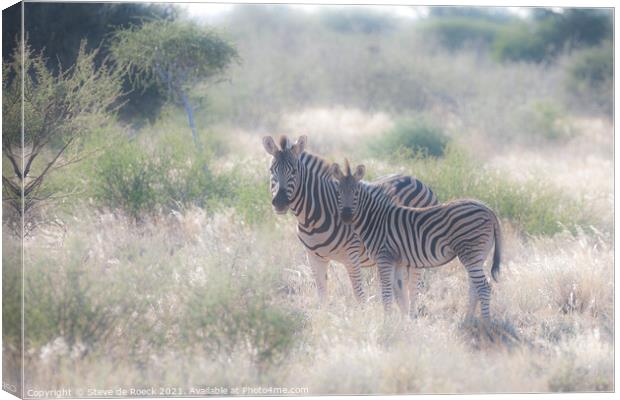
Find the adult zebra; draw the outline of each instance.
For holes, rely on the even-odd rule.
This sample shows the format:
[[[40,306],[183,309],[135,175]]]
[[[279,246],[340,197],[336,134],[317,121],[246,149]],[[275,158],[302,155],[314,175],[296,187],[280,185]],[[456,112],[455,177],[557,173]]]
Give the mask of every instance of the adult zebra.
[[[499,221],[491,209],[476,200],[460,200],[424,208],[412,208],[396,205],[379,189],[362,181],[366,168],[360,164],[352,175],[349,163],[345,159],[345,173],[342,172],[338,164],[331,164],[330,172],[337,181],[340,213],[343,223],[351,225],[362,241],[371,257],[377,261],[382,288],[382,299],[387,310],[391,301],[393,287],[402,312],[409,314],[408,291],[403,289],[405,267],[411,290],[415,294],[416,283],[421,268],[441,266],[458,257],[468,273],[470,283],[468,317],[472,317],[478,302],[481,302],[481,313],[485,327],[489,326],[490,318],[489,307],[491,290],[482,266],[495,243],[491,273],[494,281],[500,268],[501,236]]]
[[[320,157],[304,151],[307,140],[306,136],[301,136],[293,145],[285,135],[280,138],[278,147],[271,136],[267,136],[262,139],[265,150],[273,157],[270,165],[272,201],[273,210],[279,214],[284,214],[290,209],[297,218],[297,230],[299,239],[305,247],[316,282],[319,296],[322,303],[326,297],[327,267],[331,259],[345,265],[356,297],[360,302],[366,299],[362,283],[361,268],[374,265],[373,261],[369,258],[362,243],[350,227],[342,223],[337,212],[337,197],[336,186],[328,171],[330,163]],[[428,187],[415,178],[399,175],[392,175],[375,180],[371,185],[397,203],[415,206],[424,206],[437,204],[436,197]]]

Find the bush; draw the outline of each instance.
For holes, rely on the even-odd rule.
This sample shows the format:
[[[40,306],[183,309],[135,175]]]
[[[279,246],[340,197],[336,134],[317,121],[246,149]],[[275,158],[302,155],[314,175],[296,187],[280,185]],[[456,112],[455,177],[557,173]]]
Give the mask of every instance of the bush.
[[[102,350],[110,337],[144,313],[149,300],[140,296],[140,286],[144,281],[145,276],[138,276],[133,268],[127,268],[126,259],[116,259],[114,263],[101,263],[92,249],[92,245],[73,235],[61,252],[52,255],[32,249],[27,261],[28,267],[24,287],[24,310],[26,341],[29,347],[37,348],[48,345],[48,350],[61,350],[79,357],[84,352],[96,349]]]
[[[570,138],[576,133],[566,117],[567,112],[558,105],[550,100],[538,100],[527,105],[520,113],[522,121],[521,124],[525,133],[524,137],[528,139],[529,144],[535,144],[547,141],[557,141]]]
[[[448,145],[444,159],[427,158],[407,155],[401,156],[401,162],[409,166],[407,170],[432,188],[439,199],[446,201],[462,198],[473,198],[482,201],[494,210],[501,219],[508,219],[520,230],[533,235],[550,235],[575,226],[588,226],[592,223],[586,209],[544,182],[534,181],[519,183],[511,181],[500,173],[485,170],[472,158],[461,149],[453,145]]]
[[[221,179],[230,182],[234,182],[234,186],[231,190],[230,196],[226,198],[222,198],[223,201],[222,205],[228,206],[232,206],[243,219],[247,223],[255,225],[274,222],[273,214],[271,208],[271,195],[269,191],[268,179],[266,175],[264,179],[258,179],[244,172],[239,167],[233,171],[227,174],[221,176]]]
[[[591,109],[593,106],[611,116],[613,113],[613,71],[614,67],[613,52],[613,48],[611,42],[607,42],[601,46],[588,49],[583,51],[577,55],[568,67],[568,75],[565,82],[566,89],[569,93],[579,104],[580,108],[585,106]]]
[[[3,227],[2,260],[3,265],[2,272],[2,291],[3,295],[2,318],[2,333],[4,342],[3,346],[5,350],[18,354],[21,347],[21,327],[22,317],[21,312],[22,294],[21,290],[23,277],[22,268],[22,242],[14,237]]]
[[[395,20],[388,15],[352,7],[337,10],[336,12],[332,11],[325,11],[320,14],[320,18],[323,24],[330,29],[340,33],[351,34],[364,33],[362,34],[385,33],[394,30]]]
[[[152,214],[158,211],[176,209],[189,205],[204,206],[209,199],[231,196],[228,182],[213,175],[207,167],[207,162],[204,155],[195,150],[191,141],[185,140],[178,135],[169,135],[161,138],[154,149],[150,149],[138,141],[127,142],[110,149],[102,155],[94,167],[95,197],[102,205],[115,209],[122,209],[138,221],[145,214]]]
[[[383,156],[390,155],[403,151],[407,152],[416,153],[438,157],[444,155],[444,150],[449,140],[441,129],[422,118],[415,119],[407,119],[399,121],[396,126],[378,138],[373,138],[368,145],[372,153]]]
[[[495,56],[502,61],[532,61],[537,62],[550,61],[566,48],[570,50],[581,47],[595,45],[612,38],[612,17],[610,12],[606,10],[568,9],[561,14],[553,12],[543,12],[540,17],[529,23],[519,23],[511,24],[501,31],[494,44]]]
[[[544,60],[552,49],[542,36],[538,35],[535,31],[536,27],[526,23],[518,23],[507,27],[499,33],[493,45],[493,51],[495,58],[501,61],[527,61],[540,62]]]
[[[260,369],[283,361],[295,344],[297,335],[302,326],[300,316],[282,306],[274,304],[270,301],[266,293],[255,284],[251,285],[246,276],[246,281],[235,285],[213,282],[206,287],[194,291],[188,301],[186,315],[181,321],[183,334],[187,335],[186,343],[197,343],[209,354],[227,355],[240,354],[249,355],[252,362]]]
[[[156,164],[142,148],[134,142],[118,146],[112,150],[107,152],[99,159],[96,189],[96,197],[105,205],[112,208],[125,210],[128,214],[138,219],[142,212],[154,209],[157,203],[155,186],[159,180],[160,170]]]
[[[497,23],[485,20],[462,17],[451,17],[449,18],[442,18],[433,20],[424,26],[424,30],[429,34],[436,36],[441,44],[448,49],[453,50],[461,48],[465,45],[481,45],[485,47],[490,45],[495,39],[502,25]]]

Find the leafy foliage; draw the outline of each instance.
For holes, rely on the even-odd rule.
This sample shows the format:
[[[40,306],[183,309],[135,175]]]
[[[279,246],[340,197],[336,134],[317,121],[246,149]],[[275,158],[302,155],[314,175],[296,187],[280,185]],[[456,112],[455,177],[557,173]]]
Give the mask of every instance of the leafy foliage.
[[[451,17],[449,18],[440,18],[432,19],[423,26],[427,34],[437,38],[440,43],[449,50],[454,50],[459,49],[466,45],[470,45],[487,47],[493,43],[503,25],[493,21],[463,17]]]
[[[379,155],[391,155],[395,153],[402,152],[418,153],[436,157],[442,156],[445,148],[449,140],[448,136],[439,128],[426,119],[421,117],[400,120],[395,127],[379,137],[370,141],[369,147],[372,152]]]
[[[207,162],[206,156],[177,136],[170,135],[159,142],[155,148],[150,148],[140,141],[133,141],[121,143],[105,152],[94,166],[93,178],[94,194],[100,204],[109,208],[122,210],[138,221],[148,215],[152,215],[160,211],[178,210],[183,207],[193,205],[204,207],[207,201],[229,195],[228,183],[223,179],[216,177],[206,168]]]
[[[183,330],[186,334],[188,343],[200,343],[211,354],[232,354],[236,352],[242,352],[250,355],[253,362],[260,368],[282,362],[295,343],[297,334],[301,327],[301,320],[299,316],[282,306],[272,304],[268,294],[247,278],[237,277],[240,281],[233,284],[217,280],[201,290],[193,291],[187,305],[187,318],[183,322]]]
[[[140,25],[146,19],[158,18],[173,19],[177,16],[176,8],[173,4],[151,3],[70,3],[48,2],[33,2],[24,4],[25,14],[25,29],[29,43],[34,51],[45,51],[47,68],[55,74],[59,71],[59,65],[66,66],[72,65],[76,62],[81,41],[86,39],[88,51],[100,48],[94,61],[97,68],[109,55],[108,48],[104,44],[111,32],[120,28],[125,28],[132,24]],[[160,93],[156,87],[148,88],[145,92],[131,91],[131,83],[126,78],[123,82],[124,101],[119,111],[119,118],[135,123],[144,119],[154,120],[165,99],[165,93]],[[8,59],[15,50],[17,42],[15,40],[21,29],[21,4],[3,10],[4,35],[3,40],[3,58]]]
[[[237,51],[229,42],[223,39],[214,31],[203,27],[195,23],[189,22],[154,20],[139,26],[135,26],[115,32],[110,48],[116,62],[128,69],[133,75],[138,86],[147,86],[153,82],[168,88],[171,95],[178,95],[177,90],[188,90],[198,79],[205,79],[223,73],[230,64],[238,59]]]
[[[612,38],[612,30],[611,15],[607,10],[584,9],[566,9],[562,13],[550,12],[543,13],[533,21],[517,23],[507,26],[500,34],[494,44],[495,57],[503,61],[517,61],[521,60],[539,62],[552,60],[563,50],[595,45]]]
[[[528,104],[519,112],[522,119],[522,127],[524,134],[521,140],[527,140],[529,144],[535,144],[556,143],[559,141],[566,140],[574,136],[574,129],[566,116],[567,112],[559,105],[548,99],[541,99]]]
[[[613,72],[614,66],[613,51],[613,47],[609,41],[602,45],[584,50],[579,54],[568,68],[568,74],[565,85],[568,92],[572,94],[573,98],[580,100],[579,104],[581,108],[589,109],[598,108],[608,115],[613,115]]]
[[[560,191],[540,181],[514,182],[508,179],[499,172],[485,170],[469,155],[465,151],[454,144],[447,145],[445,159],[426,158],[415,155],[412,159],[410,153],[405,152],[401,154],[402,163],[409,165],[408,170],[432,188],[436,195],[444,201],[462,198],[473,198],[481,200],[491,207],[500,218],[509,220],[519,229],[531,235],[550,235],[575,226],[589,227],[592,220],[587,210],[577,202],[568,198]]]
[[[65,70],[61,69],[56,76],[47,69],[43,54],[34,52],[27,43],[17,47],[12,58],[3,63],[3,157],[10,163],[11,169],[3,171],[3,197],[19,215],[26,214],[37,203],[50,197],[54,194],[42,190],[45,178],[54,171],[85,158],[88,154],[71,151],[80,147],[81,140],[95,127],[115,118],[116,103],[121,94],[122,81],[121,72],[105,63],[96,68],[94,60],[99,51],[86,51],[86,41],[82,41],[75,65]],[[22,89],[24,114],[23,141],[22,146],[22,117],[21,113]],[[24,197],[24,209],[20,204]]]
[[[163,88],[171,99],[182,104],[188,116],[189,124],[195,144],[199,145],[193,114],[193,108],[188,96],[188,90],[200,80],[204,80],[223,73],[231,64],[239,59],[236,49],[227,41],[223,39],[214,31],[189,21],[169,21],[157,19],[140,25],[116,31],[113,36],[110,51],[115,61],[130,74],[136,86],[145,88],[154,85]]]
[[[338,32],[355,34],[359,33],[368,34],[378,34],[388,32],[394,29],[396,20],[388,15],[383,15],[379,13],[362,10],[353,8],[343,10],[339,10],[335,12],[326,11],[322,13],[320,17],[322,22],[329,28]]]

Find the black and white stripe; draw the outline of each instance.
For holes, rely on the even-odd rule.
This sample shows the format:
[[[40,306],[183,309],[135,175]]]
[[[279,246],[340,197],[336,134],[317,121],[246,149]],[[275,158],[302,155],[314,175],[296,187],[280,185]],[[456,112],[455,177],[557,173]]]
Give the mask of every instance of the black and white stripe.
[[[342,223],[338,211],[338,195],[336,185],[329,173],[330,163],[319,157],[304,151],[306,139],[303,135],[295,144],[291,144],[286,137],[280,139],[280,149],[270,136],[263,139],[264,147],[273,157],[270,169],[271,176],[272,206],[277,213],[285,213],[289,208],[297,219],[298,237],[306,249],[315,278],[320,299],[324,301],[326,294],[327,267],[330,260],[337,261],[345,265],[356,297],[361,301],[365,298],[362,280],[361,268],[376,265],[351,227]],[[415,178],[401,175],[391,175],[378,179],[369,185],[386,194],[389,199],[397,204],[406,204],[414,206],[424,206],[437,204],[436,197],[428,187]]]
[[[483,269],[484,262],[495,243],[491,273],[494,279],[499,271],[501,248],[501,237],[499,221],[491,209],[477,200],[460,200],[424,208],[408,208],[393,203],[383,191],[361,180],[365,171],[364,166],[358,166],[353,175],[346,161],[344,174],[336,163],[330,169],[337,181],[339,196],[339,209],[343,222],[350,224],[363,242],[371,258],[376,260],[379,269],[384,305],[388,308],[394,291],[402,311],[409,313],[410,304],[408,298],[411,290],[415,293],[415,285],[410,285],[417,277],[421,268],[441,266],[456,258],[465,266],[470,282],[468,316],[472,316],[478,302],[481,302],[481,314],[486,324],[490,318],[489,308],[491,289]],[[414,276],[407,291],[404,287],[405,274]]]

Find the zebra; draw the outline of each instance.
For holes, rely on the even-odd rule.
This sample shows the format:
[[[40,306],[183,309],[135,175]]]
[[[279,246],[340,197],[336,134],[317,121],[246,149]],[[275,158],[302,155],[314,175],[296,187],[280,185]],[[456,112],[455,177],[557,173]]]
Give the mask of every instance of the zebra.
[[[409,316],[410,306],[408,290],[403,290],[404,270],[406,268],[410,292],[415,295],[416,283],[422,268],[437,267],[445,264],[457,257],[464,266],[469,276],[469,303],[466,318],[471,320],[479,301],[484,325],[488,329],[490,321],[489,307],[491,294],[491,288],[483,270],[483,265],[494,243],[494,251],[491,275],[496,282],[499,271],[501,254],[501,232],[498,218],[491,209],[479,201],[467,199],[421,208],[412,208],[394,204],[380,189],[362,181],[366,167],[359,165],[352,174],[349,162],[345,160],[344,174],[337,163],[331,164],[330,171],[338,187],[338,207],[342,222],[352,226],[372,258],[377,261],[382,289],[382,298],[385,309],[389,310],[393,290],[402,312]]]
[[[276,214],[286,214],[289,208],[297,219],[297,235],[304,247],[315,279],[320,303],[326,302],[327,266],[331,260],[345,264],[356,299],[360,302],[366,301],[362,281],[361,267],[370,267],[375,264],[368,256],[363,245],[350,226],[343,224],[338,215],[336,186],[328,172],[330,163],[322,158],[305,151],[307,137],[303,134],[293,145],[285,135],[280,138],[278,147],[271,135],[263,138],[264,149],[272,156],[270,168],[270,188],[272,195],[272,208]],[[383,192],[397,203],[415,206],[425,206],[437,204],[436,197],[430,188],[413,177],[400,175],[391,175],[378,179],[369,185]]]

